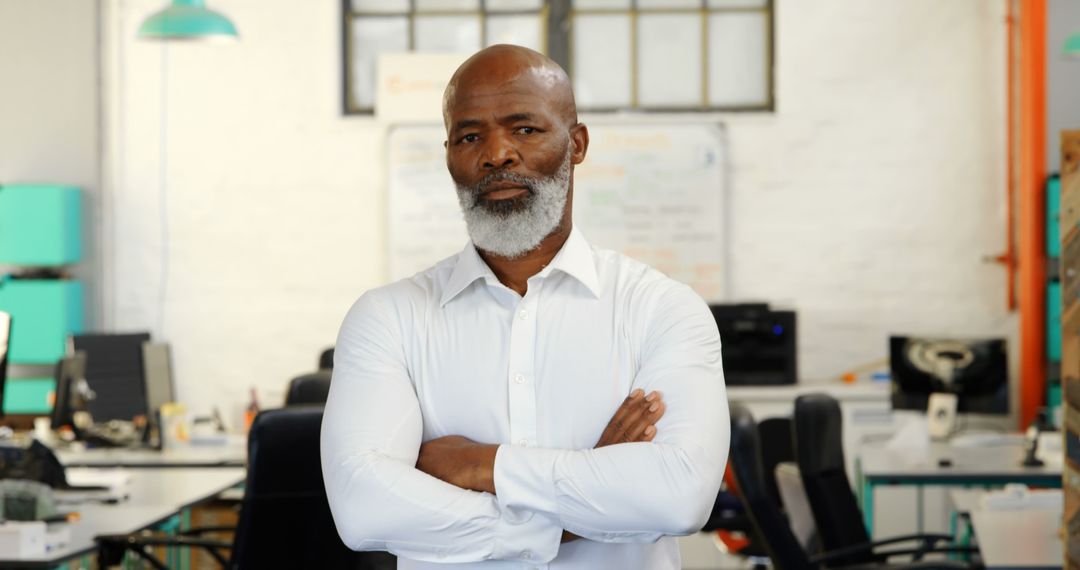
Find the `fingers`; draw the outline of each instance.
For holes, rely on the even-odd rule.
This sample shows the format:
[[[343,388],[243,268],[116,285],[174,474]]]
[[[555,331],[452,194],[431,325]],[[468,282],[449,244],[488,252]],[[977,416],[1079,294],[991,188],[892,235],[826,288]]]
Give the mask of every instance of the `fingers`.
[[[633,404],[643,401],[644,391],[640,389],[634,389],[623,402],[612,418],[609,422],[601,436],[599,445],[613,443],[618,441],[618,437],[623,431],[629,416],[636,408]]]
[[[665,409],[662,399],[662,395],[658,392],[652,392],[645,396],[642,390],[638,389],[631,393],[616,412],[603,433],[596,447],[621,443],[644,441],[649,441],[656,435],[655,424],[662,416]]]
[[[655,425],[666,410],[659,393],[653,392],[646,400],[647,405],[643,405],[639,414],[635,420],[628,425],[624,433],[622,441],[626,442],[649,441],[655,434],[656,430]],[[644,439],[648,433],[650,439]]]

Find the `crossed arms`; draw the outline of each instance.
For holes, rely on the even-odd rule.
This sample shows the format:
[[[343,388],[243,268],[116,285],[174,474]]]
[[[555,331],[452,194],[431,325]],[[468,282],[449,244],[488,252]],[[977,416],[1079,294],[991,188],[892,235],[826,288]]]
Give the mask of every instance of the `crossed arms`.
[[[565,532],[591,540],[606,542],[650,542],[666,536],[696,532],[707,516],[720,482],[728,446],[728,421],[716,327],[703,303],[676,296],[655,309],[633,384],[637,396],[625,402],[594,449],[567,450],[485,445],[452,436],[422,444],[422,416],[404,361],[401,333],[387,304],[368,294],[352,308],[338,337],[334,378],[323,422],[322,462],[329,502],[340,534],[347,545],[358,550],[387,550],[411,559],[445,562],[471,562],[490,559],[553,560]],[[662,391],[664,404],[653,411],[643,394]]]

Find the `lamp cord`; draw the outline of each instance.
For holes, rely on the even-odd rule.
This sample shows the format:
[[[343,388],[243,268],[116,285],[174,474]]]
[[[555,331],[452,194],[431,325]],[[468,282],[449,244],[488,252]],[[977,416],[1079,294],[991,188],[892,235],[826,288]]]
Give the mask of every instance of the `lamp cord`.
[[[165,305],[167,297],[169,273],[169,241],[170,235],[168,209],[168,154],[167,150],[168,128],[168,50],[169,42],[161,42],[161,73],[159,131],[160,135],[159,146],[159,249],[159,283],[158,298],[157,331],[159,339],[165,339]]]

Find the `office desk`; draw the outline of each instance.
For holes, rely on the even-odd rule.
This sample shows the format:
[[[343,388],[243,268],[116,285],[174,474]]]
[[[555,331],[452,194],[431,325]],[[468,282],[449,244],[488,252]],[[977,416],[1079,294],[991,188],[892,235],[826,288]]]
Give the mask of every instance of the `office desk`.
[[[1062,523],[1062,511],[1054,510],[997,511],[975,510],[971,512],[972,524],[983,562],[988,570],[1027,569],[1059,569],[1063,567],[1064,557],[1063,543],[1058,533]]]
[[[182,447],[168,448],[160,451],[147,449],[99,448],[77,451],[69,449],[56,450],[57,457],[65,467],[88,467],[173,468],[200,467],[244,467],[246,458],[246,442],[238,440],[222,446],[196,446],[186,445]]]
[[[81,514],[81,520],[70,525],[72,539],[66,546],[39,559],[7,559],[5,553],[0,553],[0,568],[50,568],[69,560],[95,552],[94,536],[106,534],[126,534],[150,527],[164,521],[183,510],[210,498],[242,482],[245,476],[245,470],[238,468],[205,469],[197,468],[152,469],[131,469],[130,499],[117,504],[102,504],[86,503],[73,507]]]
[[[866,526],[869,532],[873,533],[874,489],[880,485],[912,485],[920,488],[927,485],[956,486],[978,485],[983,486],[1001,486],[1008,483],[1022,483],[1030,486],[1060,488],[1062,484],[1063,455],[1060,451],[1040,452],[1039,456],[1046,464],[1041,467],[1024,467],[1020,465],[1024,455],[1023,444],[1013,439],[996,444],[980,446],[956,446],[949,443],[931,443],[928,447],[890,449],[883,446],[863,447],[856,462],[856,478]],[[918,503],[918,528],[922,528],[922,499]],[[951,466],[942,466],[939,462],[944,459],[951,461]]]

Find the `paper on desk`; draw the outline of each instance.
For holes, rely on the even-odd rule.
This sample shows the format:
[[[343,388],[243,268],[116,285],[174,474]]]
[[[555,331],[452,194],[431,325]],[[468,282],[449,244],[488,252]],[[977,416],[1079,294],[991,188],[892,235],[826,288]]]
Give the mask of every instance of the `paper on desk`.
[[[891,450],[909,450],[914,449],[918,450],[927,449],[930,443],[928,423],[925,416],[910,416],[905,418],[903,423],[900,428],[886,444],[885,447]]]
[[[66,476],[69,484],[73,486],[97,486],[104,487],[113,492],[126,492],[130,486],[132,480],[130,472],[122,469],[78,468],[66,469]]]

